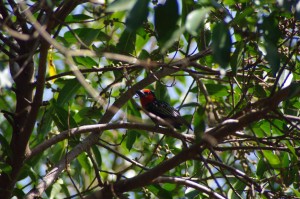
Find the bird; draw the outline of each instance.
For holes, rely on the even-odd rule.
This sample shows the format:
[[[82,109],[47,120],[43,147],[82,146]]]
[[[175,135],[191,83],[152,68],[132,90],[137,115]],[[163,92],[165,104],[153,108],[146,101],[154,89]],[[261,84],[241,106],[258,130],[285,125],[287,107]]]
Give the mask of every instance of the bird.
[[[143,89],[135,92],[139,96],[142,107],[146,110],[154,115],[159,117],[165,121],[166,123],[161,123],[160,121],[160,125],[165,126],[169,126],[165,124],[167,123],[169,124],[173,127],[179,130],[183,124],[184,125],[190,129],[192,130],[191,125],[180,115],[179,111],[166,102],[164,101],[158,100],[155,95],[154,92],[149,89]],[[158,119],[155,118],[150,116],[150,117],[155,124],[159,123]]]

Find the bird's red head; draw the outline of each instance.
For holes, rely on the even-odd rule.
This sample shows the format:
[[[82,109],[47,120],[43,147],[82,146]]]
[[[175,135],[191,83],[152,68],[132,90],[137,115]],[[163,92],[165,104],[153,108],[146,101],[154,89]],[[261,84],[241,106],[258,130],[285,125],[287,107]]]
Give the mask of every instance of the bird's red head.
[[[142,106],[143,107],[148,106],[146,105],[154,101],[155,100],[156,100],[155,94],[149,89],[143,89],[141,90],[136,92],[140,98],[140,99]]]

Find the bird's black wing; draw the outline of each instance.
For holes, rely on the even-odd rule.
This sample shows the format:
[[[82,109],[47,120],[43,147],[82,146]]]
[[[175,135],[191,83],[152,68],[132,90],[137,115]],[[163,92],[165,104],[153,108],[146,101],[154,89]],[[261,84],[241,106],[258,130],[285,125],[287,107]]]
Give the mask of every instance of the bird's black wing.
[[[175,118],[180,117],[180,113],[175,109],[167,103],[163,101],[159,101],[157,100],[153,102],[148,104],[146,108],[146,110],[162,118]]]
[[[180,128],[180,126],[184,124],[185,125],[190,129],[192,129],[189,123],[180,115],[179,111],[174,108],[167,103],[163,101],[159,101],[157,100],[153,102],[148,104],[146,108],[146,110],[166,120],[170,123],[176,128]]]

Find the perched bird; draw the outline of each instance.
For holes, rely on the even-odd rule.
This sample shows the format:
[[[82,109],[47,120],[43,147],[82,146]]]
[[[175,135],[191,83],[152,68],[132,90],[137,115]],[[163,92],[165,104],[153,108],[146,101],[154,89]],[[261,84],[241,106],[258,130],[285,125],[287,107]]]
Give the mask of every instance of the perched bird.
[[[139,91],[136,91],[136,93],[140,98],[141,104],[144,109],[153,114],[163,119],[175,128],[178,129],[183,125],[187,126],[190,130],[192,128],[191,127],[189,123],[180,115],[179,111],[174,108],[166,102],[158,100],[157,99],[155,95],[151,90],[147,89],[143,89]],[[152,120],[156,123],[158,122],[156,118],[151,117]],[[162,124],[160,125],[166,126],[166,124]]]

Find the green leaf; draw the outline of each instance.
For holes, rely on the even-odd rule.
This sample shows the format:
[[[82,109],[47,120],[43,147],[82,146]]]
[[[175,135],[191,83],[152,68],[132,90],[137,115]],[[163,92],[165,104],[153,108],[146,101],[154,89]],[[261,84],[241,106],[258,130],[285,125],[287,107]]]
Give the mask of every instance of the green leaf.
[[[276,46],[281,35],[279,28],[278,19],[278,17],[276,11],[268,16],[264,16],[263,18],[263,22],[261,26],[263,30],[263,34],[264,38],[267,42],[271,43]]]
[[[170,38],[173,33],[177,28],[177,22],[179,18],[179,15],[178,4],[177,0],[166,0],[165,4],[160,4],[155,7],[154,17],[154,21],[155,29],[158,37],[158,41],[162,47],[164,43]]]
[[[228,198],[232,199],[236,199],[241,198],[236,194],[242,195],[242,193],[243,193],[246,186],[246,185],[243,181],[237,180],[236,181],[234,184],[234,186],[233,186],[235,191],[234,192],[231,188],[228,192],[227,195]]]
[[[58,162],[66,152],[66,145],[65,143],[67,142],[60,142],[56,144],[55,143],[55,147],[51,148],[51,152],[48,157],[50,162],[54,163]]]
[[[31,181],[35,181],[38,180],[39,176],[38,177],[37,171],[34,170],[31,165],[27,164],[24,164],[22,168],[18,179],[20,180],[25,178],[27,177],[29,177],[33,180]]]
[[[106,41],[111,39],[111,36],[110,36],[105,33],[101,31],[99,31],[98,34],[97,39],[96,37],[95,41]]]
[[[297,166],[293,166],[297,164],[297,159],[296,157],[294,161],[292,161],[287,152],[285,152],[282,158],[282,168],[284,168],[285,169],[281,169],[281,178],[282,178],[285,185],[287,187],[296,182],[295,181],[297,178],[298,180],[298,170],[299,170]]]
[[[149,52],[144,49],[142,49],[138,57],[138,59],[143,60],[147,60],[150,56]]]
[[[265,137],[265,133],[264,132],[260,127],[260,122],[255,124],[254,124],[252,128],[253,132],[258,138],[262,138]]]
[[[201,139],[202,136],[204,132],[206,127],[205,122],[205,108],[201,106],[199,106],[194,116],[194,130],[196,137],[196,138]]]
[[[1,132],[0,134],[0,143],[1,149],[3,152],[2,151],[1,156],[6,157],[10,157],[12,156],[12,152],[9,144],[7,140],[2,134]]]
[[[50,103],[50,105],[46,107],[46,109],[40,121],[39,120],[38,131],[39,132],[35,138],[35,140],[36,138],[39,144],[44,138],[45,140],[46,135],[51,131],[51,125],[53,121],[52,115],[54,111],[53,103],[51,102],[54,100],[51,100]]]
[[[288,99],[292,98],[297,96],[298,98],[300,95],[300,82],[292,82],[289,89]]]
[[[66,82],[64,86],[60,92],[59,93],[57,100],[57,105],[62,106],[75,96],[76,93],[81,86],[81,85],[77,79],[76,78],[74,79],[64,81]]]
[[[94,145],[90,148],[92,148],[93,154],[95,157],[96,163],[97,161],[97,166],[100,168],[102,165],[102,158],[99,148],[96,146]]]
[[[281,168],[288,168],[291,162],[291,158],[288,152],[281,152],[283,153],[283,157],[281,159]]]
[[[118,52],[123,54],[130,55],[135,51],[136,33],[133,32],[126,29],[125,29],[122,34],[116,47]]]
[[[203,192],[201,192],[198,190],[191,190],[193,191],[189,191],[189,192],[185,194],[185,197],[188,199],[193,199],[197,198],[198,195],[202,193]]]
[[[84,14],[76,14],[74,15],[68,15],[65,20],[66,23],[74,23],[81,22],[87,20],[92,19],[94,18]]]
[[[60,183],[57,181],[51,186],[50,199],[55,198],[57,198],[55,197],[61,193],[61,188],[62,190]]]
[[[231,45],[232,45],[231,36],[229,30],[228,25],[223,22],[220,22],[215,25],[212,32],[212,46],[214,61],[220,65],[223,69],[226,69],[227,68],[230,61]]]
[[[99,65],[98,64],[94,59],[90,58],[92,57],[76,56],[78,57],[73,57],[74,60],[77,65],[85,66],[87,68],[92,68]]]
[[[259,98],[263,98],[267,97],[267,93],[266,92],[262,86],[257,84],[257,85],[254,86],[254,93],[253,91],[254,96],[258,97]]]
[[[176,28],[176,30],[171,33],[166,40],[163,40],[165,41],[160,44],[163,44],[159,46],[161,46],[161,53],[166,53],[172,46],[173,48],[173,44],[177,41],[179,41],[181,35],[184,33],[185,29],[186,28],[182,27],[180,28]],[[174,46],[176,47],[172,50],[175,51],[179,48],[176,46]]]
[[[168,191],[172,191],[176,189],[177,187],[177,185],[172,183],[173,184],[169,183],[165,183],[163,186],[163,190],[164,189]]]
[[[164,101],[168,103],[170,103],[170,95],[169,97],[168,91],[165,85],[161,84],[160,80],[159,82],[158,80],[155,85],[155,93],[154,91],[156,98],[157,96],[157,99]]]
[[[78,42],[78,37],[85,45],[89,46],[94,42],[95,42],[98,37],[98,36],[101,31],[100,29],[88,28],[80,28],[70,31],[66,32],[64,35],[64,39],[68,42],[72,44],[77,44]],[[74,34],[75,32],[76,36]]]
[[[236,75],[238,69],[242,67],[243,61],[243,53],[242,55],[244,48],[244,44],[242,41],[236,44],[236,48],[234,52],[230,61],[231,68],[234,75]]]
[[[140,136],[140,133],[138,131],[129,129],[127,132],[126,147],[129,150],[131,150],[136,140],[136,138]],[[128,120],[130,120],[130,117],[133,116],[139,118],[141,118],[141,114],[140,112],[135,105],[135,104],[132,103],[132,101],[128,101],[127,106],[127,116]]]
[[[52,117],[56,125],[59,129],[61,131],[67,130],[71,128],[77,127],[77,123],[76,122],[72,116],[73,115],[69,115],[68,111],[67,111],[63,108],[57,105],[55,105],[54,108],[55,114],[52,115]]]
[[[188,32],[194,36],[198,36],[199,34],[199,28],[204,25],[204,22],[207,16],[210,11],[210,8],[202,8],[193,11],[189,13],[186,20],[185,27]]]
[[[86,153],[82,153],[75,159],[77,159],[83,169],[84,169],[86,174],[89,174],[90,179],[92,175],[92,166],[91,162]]]
[[[265,161],[264,162],[264,158],[260,158],[258,162],[257,168],[256,171],[256,175],[261,179],[262,179],[265,172],[266,170],[267,172],[267,168],[268,168]]]
[[[295,194],[296,197],[300,198],[300,191],[298,189],[290,188],[292,189],[294,194]]]
[[[230,6],[231,6],[237,3],[237,1],[235,0],[224,0],[224,4]]]
[[[279,40],[280,36],[280,31],[278,25],[278,20],[276,14],[277,13],[273,13],[267,17],[263,17],[262,30],[263,28],[263,34],[265,41],[265,47],[267,52],[266,59],[269,63],[270,64],[273,76],[275,77],[280,67],[280,58],[277,47],[277,44]]]
[[[233,19],[233,23],[238,24],[239,24],[239,25],[244,23],[247,22],[246,18],[250,16],[254,16],[252,15],[254,11],[255,11],[253,7],[247,7],[247,8],[238,13],[237,14],[235,18]]]
[[[172,199],[172,195],[171,192],[168,191],[164,189],[159,185],[152,185],[148,186],[148,188],[153,194],[159,198],[170,199]]]
[[[61,184],[60,184],[62,189],[61,193],[63,193],[68,197],[70,198],[71,196],[69,187],[65,185],[67,184],[63,183]]]
[[[281,163],[279,157],[276,155],[271,151],[267,150],[263,150],[262,153],[263,151],[264,156],[267,160],[268,162],[272,167],[273,168],[280,168]]]
[[[170,199],[172,199],[172,192],[171,191],[167,191],[167,190],[162,188],[160,189],[159,190],[159,191],[157,195],[159,198]]]
[[[5,173],[9,174],[12,170],[12,167],[9,165],[3,162],[0,162],[0,173]]]
[[[17,198],[25,198],[25,194],[21,189],[17,188],[16,187],[13,191],[13,196]]]
[[[143,48],[145,48],[145,45],[147,45],[149,41],[150,37],[150,33],[149,35],[144,28],[139,28],[138,30],[137,28],[136,35],[137,35],[136,40],[136,44],[135,44],[136,46],[135,51],[137,52],[141,52],[143,50],[147,51]]]
[[[274,119],[272,122],[273,127],[272,130],[272,136],[281,136],[285,134],[283,133],[287,131],[290,129],[288,129],[286,121],[277,119]]]
[[[134,103],[132,103],[131,99],[129,102],[128,100],[127,107],[127,113],[128,117],[126,118],[130,118],[130,116],[141,117],[141,113],[140,112],[136,106],[136,104]]]
[[[271,134],[271,127],[269,122],[267,121],[262,121],[260,125],[261,130],[262,129],[265,134],[265,135],[270,136]]]
[[[133,7],[129,13],[129,15],[127,16],[125,24],[129,30],[130,31],[134,31],[138,29],[146,20],[148,15],[148,8],[149,0],[138,0]]]
[[[294,147],[292,146],[288,140],[283,140],[282,142],[286,145],[284,146],[288,146],[287,147],[293,155],[294,157],[298,157],[296,153],[296,151]]]
[[[138,136],[139,138],[140,134],[140,133],[135,130],[128,130],[127,132],[126,147],[129,151],[131,150]]]
[[[76,121],[82,124],[82,125],[91,124],[96,124],[97,122],[102,116],[101,110],[95,107],[84,107],[79,110],[75,117]]]
[[[106,10],[108,12],[116,12],[120,11],[129,10],[135,5],[136,1],[139,1],[137,0],[115,0],[113,3],[109,4]]]
[[[269,63],[271,67],[272,75],[275,77],[280,67],[280,56],[278,52],[277,46],[269,42],[265,42],[266,52],[267,50],[266,59]]]
[[[182,8],[181,12],[182,11],[181,15],[182,19],[182,23],[185,24],[187,19],[187,17],[189,14],[189,13],[193,11],[196,3],[192,0],[186,0],[182,1]]]
[[[219,84],[205,84],[207,90],[209,94],[210,95],[218,97],[223,97],[228,95],[228,90],[226,86]]]

